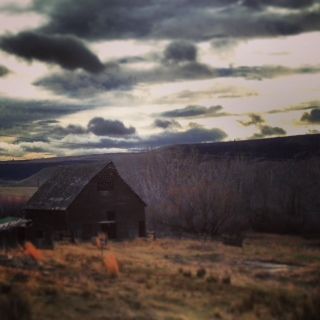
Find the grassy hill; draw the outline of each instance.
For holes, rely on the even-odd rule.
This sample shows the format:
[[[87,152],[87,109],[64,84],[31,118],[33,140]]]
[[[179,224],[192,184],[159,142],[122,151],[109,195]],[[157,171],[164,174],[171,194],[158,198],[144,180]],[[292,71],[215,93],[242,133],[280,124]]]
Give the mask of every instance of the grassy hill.
[[[250,159],[269,160],[304,159],[320,156],[320,134],[314,134],[312,135],[306,135],[264,139],[251,140],[196,144],[180,145],[176,145],[157,149],[156,152],[164,152],[177,149],[187,153],[195,151],[201,155],[206,155],[218,158],[230,158],[241,157]],[[29,160],[19,161],[4,161],[0,162],[0,184],[10,184],[15,181],[21,181],[22,185],[36,186],[39,181],[41,182],[52,171],[43,169],[55,167],[61,165],[80,163],[91,161],[110,159],[116,163],[128,160],[139,160],[145,153],[136,153],[108,154],[50,158],[46,159]],[[34,176],[31,180],[26,179],[36,174],[40,176]]]

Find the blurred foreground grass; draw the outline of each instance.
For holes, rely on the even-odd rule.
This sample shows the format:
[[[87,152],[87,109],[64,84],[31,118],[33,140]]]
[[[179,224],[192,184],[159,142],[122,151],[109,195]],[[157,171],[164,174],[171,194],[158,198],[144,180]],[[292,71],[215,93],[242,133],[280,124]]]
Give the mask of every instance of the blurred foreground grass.
[[[20,250],[10,251],[9,264],[4,253],[0,261],[0,310],[1,320],[27,319],[78,319],[120,319],[159,319],[163,320],[202,319],[277,319],[308,320],[319,319],[320,309],[320,241],[284,236],[252,234],[246,240],[243,248],[226,246],[219,242],[178,239],[161,239],[154,241],[140,240],[110,243],[104,254],[114,254],[120,265],[120,276],[108,274],[101,252],[92,244],[87,243],[78,245],[58,244],[54,250],[43,251],[44,259],[40,264],[35,263]]]

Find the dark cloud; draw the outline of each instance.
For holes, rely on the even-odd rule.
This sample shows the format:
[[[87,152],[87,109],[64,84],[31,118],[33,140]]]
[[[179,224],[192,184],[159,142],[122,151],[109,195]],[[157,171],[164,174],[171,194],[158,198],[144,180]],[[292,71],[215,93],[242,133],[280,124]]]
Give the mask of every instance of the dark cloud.
[[[48,151],[49,147],[47,146],[39,146],[35,143],[31,143],[28,145],[24,145],[22,144],[21,146],[24,152],[29,153],[29,152],[36,153],[48,153],[49,149]]]
[[[313,129],[309,129],[311,130],[308,130],[308,134],[319,134],[320,132],[320,130]]]
[[[51,0],[36,0],[34,6],[36,10],[49,15],[51,21],[43,28],[46,32],[53,33],[63,33],[74,34],[80,37],[98,39],[107,38],[111,39],[120,38],[142,37],[147,35],[153,27],[154,20],[158,19],[162,12],[166,17],[171,6],[166,10],[165,6],[161,9],[161,3],[157,4],[155,1],[145,0],[132,1],[124,0],[114,0],[110,1],[100,0],[83,1],[75,0],[60,0],[52,2]]]
[[[166,117],[170,117],[174,118],[181,117],[181,118],[186,117],[208,116],[210,116],[214,117],[226,115],[226,113],[219,112],[223,109],[222,106],[212,106],[207,108],[207,107],[195,105],[191,105],[184,108],[167,111],[160,114],[161,116]]]
[[[34,9],[48,16],[48,24],[42,28],[43,32],[54,34],[71,34],[87,39],[152,38],[183,39],[192,39],[196,41],[218,37],[247,37],[270,36],[296,34],[304,31],[319,30],[320,26],[319,17],[319,9],[307,10],[316,1],[308,0],[260,0],[247,0],[243,1],[233,0],[196,0],[178,0],[174,1],[160,0],[112,0],[107,2],[103,0],[80,1],[76,0],[35,0]],[[290,11],[286,13],[281,12],[278,14],[266,9],[270,5],[282,8],[293,9],[301,9],[293,15]]]
[[[310,109],[319,108],[313,104],[315,103],[313,102],[308,102],[299,105],[286,107],[287,108],[275,109],[274,109],[268,112],[269,114],[282,113],[293,111],[310,110]]]
[[[249,116],[249,120],[247,121],[239,121],[243,126],[258,125],[262,124],[266,121],[258,114],[252,113],[247,116]]]
[[[317,1],[311,0],[243,0],[243,5],[253,8],[257,9],[261,9],[266,6],[273,6],[287,8],[293,8],[293,9],[306,7],[311,5],[315,3]]]
[[[195,45],[189,42],[183,41],[176,41],[171,43],[166,47],[166,48],[164,52],[164,60],[167,62],[171,63],[196,61],[197,59],[197,49]]]
[[[36,130],[33,132],[29,132],[31,133],[25,132],[24,133],[24,134],[17,137],[16,136],[16,140],[15,140],[17,144],[22,143],[49,143],[51,136],[49,139],[48,132],[49,131],[42,129],[44,130],[39,130],[39,128],[33,128]]]
[[[142,143],[142,146],[151,147],[155,147],[167,145],[180,144],[200,143],[207,142],[211,142],[220,141],[226,138],[228,136],[225,132],[218,128],[208,129],[200,127],[192,128],[185,131],[165,131],[158,135],[154,135],[150,137]]]
[[[320,108],[318,107],[313,109],[309,112],[306,112],[302,115],[301,120],[301,121],[305,122],[314,123],[320,123]]]
[[[146,61],[145,57],[137,56],[129,56],[127,57],[123,57],[115,61],[115,63],[122,64],[137,63]]]
[[[130,90],[134,82],[134,78],[116,63],[110,63],[105,65],[104,71],[97,74],[92,74],[80,71],[76,72],[66,72],[49,76],[42,79],[36,82],[35,85],[42,86],[58,94],[76,97],[87,97],[107,91],[114,90]]]
[[[215,51],[222,52],[231,51],[239,44],[239,40],[234,38],[224,37],[217,37],[217,38],[212,40],[211,43],[212,49],[213,47]]]
[[[0,132],[11,131],[16,132],[20,130],[25,130],[26,127],[31,125],[33,122],[41,120],[55,120],[56,118],[82,110],[86,108],[86,106],[77,105],[71,104],[65,104],[57,102],[49,101],[27,100],[9,99],[5,99],[1,98],[0,101]]]
[[[133,150],[134,149],[144,149],[152,147],[157,147],[176,144],[184,144],[199,143],[220,141],[226,138],[227,134],[220,129],[216,128],[208,129],[201,127],[197,127],[182,131],[163,131],[162,133],[150,136],[143,139],[139,137],[131,140],[116,139],[104,138],[99,142],[77,143],[69,143],[65,145],[65,147],[74,149],[81,148],[116,148]]]
[[[41,120],[34,122],[38,125],[47,125],[56,124],[60,121],[56,120]]]
[[[282,128],[278,127],[273,127],[266,124],[266,122],[261,115],[253,113],[249,114],[248,113],[249,119],[250,120],[246,121],[238,121],[244,126],[252,126],[250,125],[256,126],[259,130],[259,132],[253,135],[251,138],[255,139],[256,138],[262,138],[270,136],[274,136],[285,135],[286,131]]]
[[[126,127],[123,123],[123,122],[116,120],[107,120],[100,117],[96,117],[92,119],[91,119],[88,124],[88,131],[89,131],[98,136],[129,136],[135,134],[136,130],[134,127]]]
[[[261,133],[264,136],[278,135],[282,135],[286,134],[286,131],[283,129],[279,127],[273,127],[265,125],[264,125],[260,127]]]
[[[69,72],[54,74],[39,80],[33,84],[45,87],[57,94],[75,97],[86,97],[112,90],[131,90],[133,86],[139,83],[163,83],[184,80],[207,79],[225,77],[240,77],[248,79],[258,79],[271,78],[298,73],[315,73],[320,71],[319,67],[306,67],[294,69],[278,66],[247,67],[211,68],[210,66],[194,61],[181,63],[171,64],[161,64],[151,69],[145,70],[133,69],[115,62],[106,64],[104,70],[97,74],[91,74],[83,71]]]
[[[6,75],[10,72],[5,66],[1,66],[0,64],[0,77],[2,77]]]
[[[37,60],[44,62],[57,64],[66,69],[72,70],[80,68],[93,73],[102,71],[104,67],[97,56],[88,49],[83,42],[76,38],[71,36],[53,35],[46,35],[35,32],[22,32],[15,35],[9,35],[3,36],[0,40],[0,48],[5,51],[30,61]]]
[[[153,126],[157,128],[168,129],[180,128],[181,126],[178,121],[172,120],[160,119],[156,119],[153,124]]]
[[[260,131],[261,132],[254,134],[253,138],[262,138],[272,136],[286,135],[286,131],[282,128],[278,127],[274,127],[266,125],[262,125],[258,127]]]
[[[86,129],[81,126],[77,125],[69,124],[68,126],[64,127],[59,126],[53,127],[50,133],[60,136],[65,136],[71,134],[77,135],[82,134],[84,134],[88,132]]]
[[[110,63],[106,65],[104,71],[95,75],[83,72],[66,72],[49,76],[39,80],[35,84],[46,88],[58,94],[76,97],[85,97],[107,91],[116,90],[129,90],[138,83],[160,83],[185,79],[203,79],[208,78],[214,74],[211,69],[205,65],[194,62],[181,65],[163,66],[162,65],[151,70],[132,70],[115,63]]]
[[[282,76],[286,76],[294,74],[306,74],[319,73],[320,69],[319,67],[312,67],[290,68],[279,66],[268,65],[266,66],[242,66],[235,68],[231,66],[229,68],[225,68],[213,69],[216,77],[240,77],[245,78],[251,80],[255,80],[270,79]]]

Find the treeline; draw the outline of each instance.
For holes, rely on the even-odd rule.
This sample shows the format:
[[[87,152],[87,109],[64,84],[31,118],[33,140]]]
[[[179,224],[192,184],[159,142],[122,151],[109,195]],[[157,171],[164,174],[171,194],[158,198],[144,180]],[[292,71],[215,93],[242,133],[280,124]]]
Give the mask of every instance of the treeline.
[[[148,228],[159,232],[186,233],[200,235],[205,237],[218,235],[224,233],[239,234],[249,229],[257,231],[281,233],[300,233],[307,232],[310,227],[311,215],[316,212],[320,213],[320,201],[319,197],[320,183],[320,165],[319,158],[303,160],[268,161],[258,160],[250,160],[243,158],[230,158],[218,159],[201,156],[195,152],[187,153],[178,150],[174,151],[153,151],[137,157],[119,159],[116,164],[122,176],[134,187],[147,203]],[[316,222],[311,222],[311,227],[320,230],[320,214]]]

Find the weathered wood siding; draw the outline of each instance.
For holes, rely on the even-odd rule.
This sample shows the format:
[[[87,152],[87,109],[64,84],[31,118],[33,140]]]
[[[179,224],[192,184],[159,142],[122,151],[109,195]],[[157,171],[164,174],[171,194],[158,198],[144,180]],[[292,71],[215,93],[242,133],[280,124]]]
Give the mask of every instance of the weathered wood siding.
[[[134,238],[139,236],[139,224],[142,220],[145,224],[145,206],[141,199],[135,194],[119,175],[112,165],[110,165],[104,169],[88,183],[68,209],[67,212],[67,223],[77,234],[77,236],[87,238],[97,233],[100,227],[98,222],[108,220],[108,212],[114,212],[116,224],[116,239]],[[105,179],[112,185],[110,190],[99,190],[99,186]],[[109,178],[113,175],[111,182]]]
[[[26,210],[26,218],[32,220],[32,226],[28,229],[26,234],[28,239],[33,241],[37,246],[42,247],[51,247],[53,244],[53,239],[63,232],[68,228],[66,221],[66,211],[59,211],[35,210]]]

